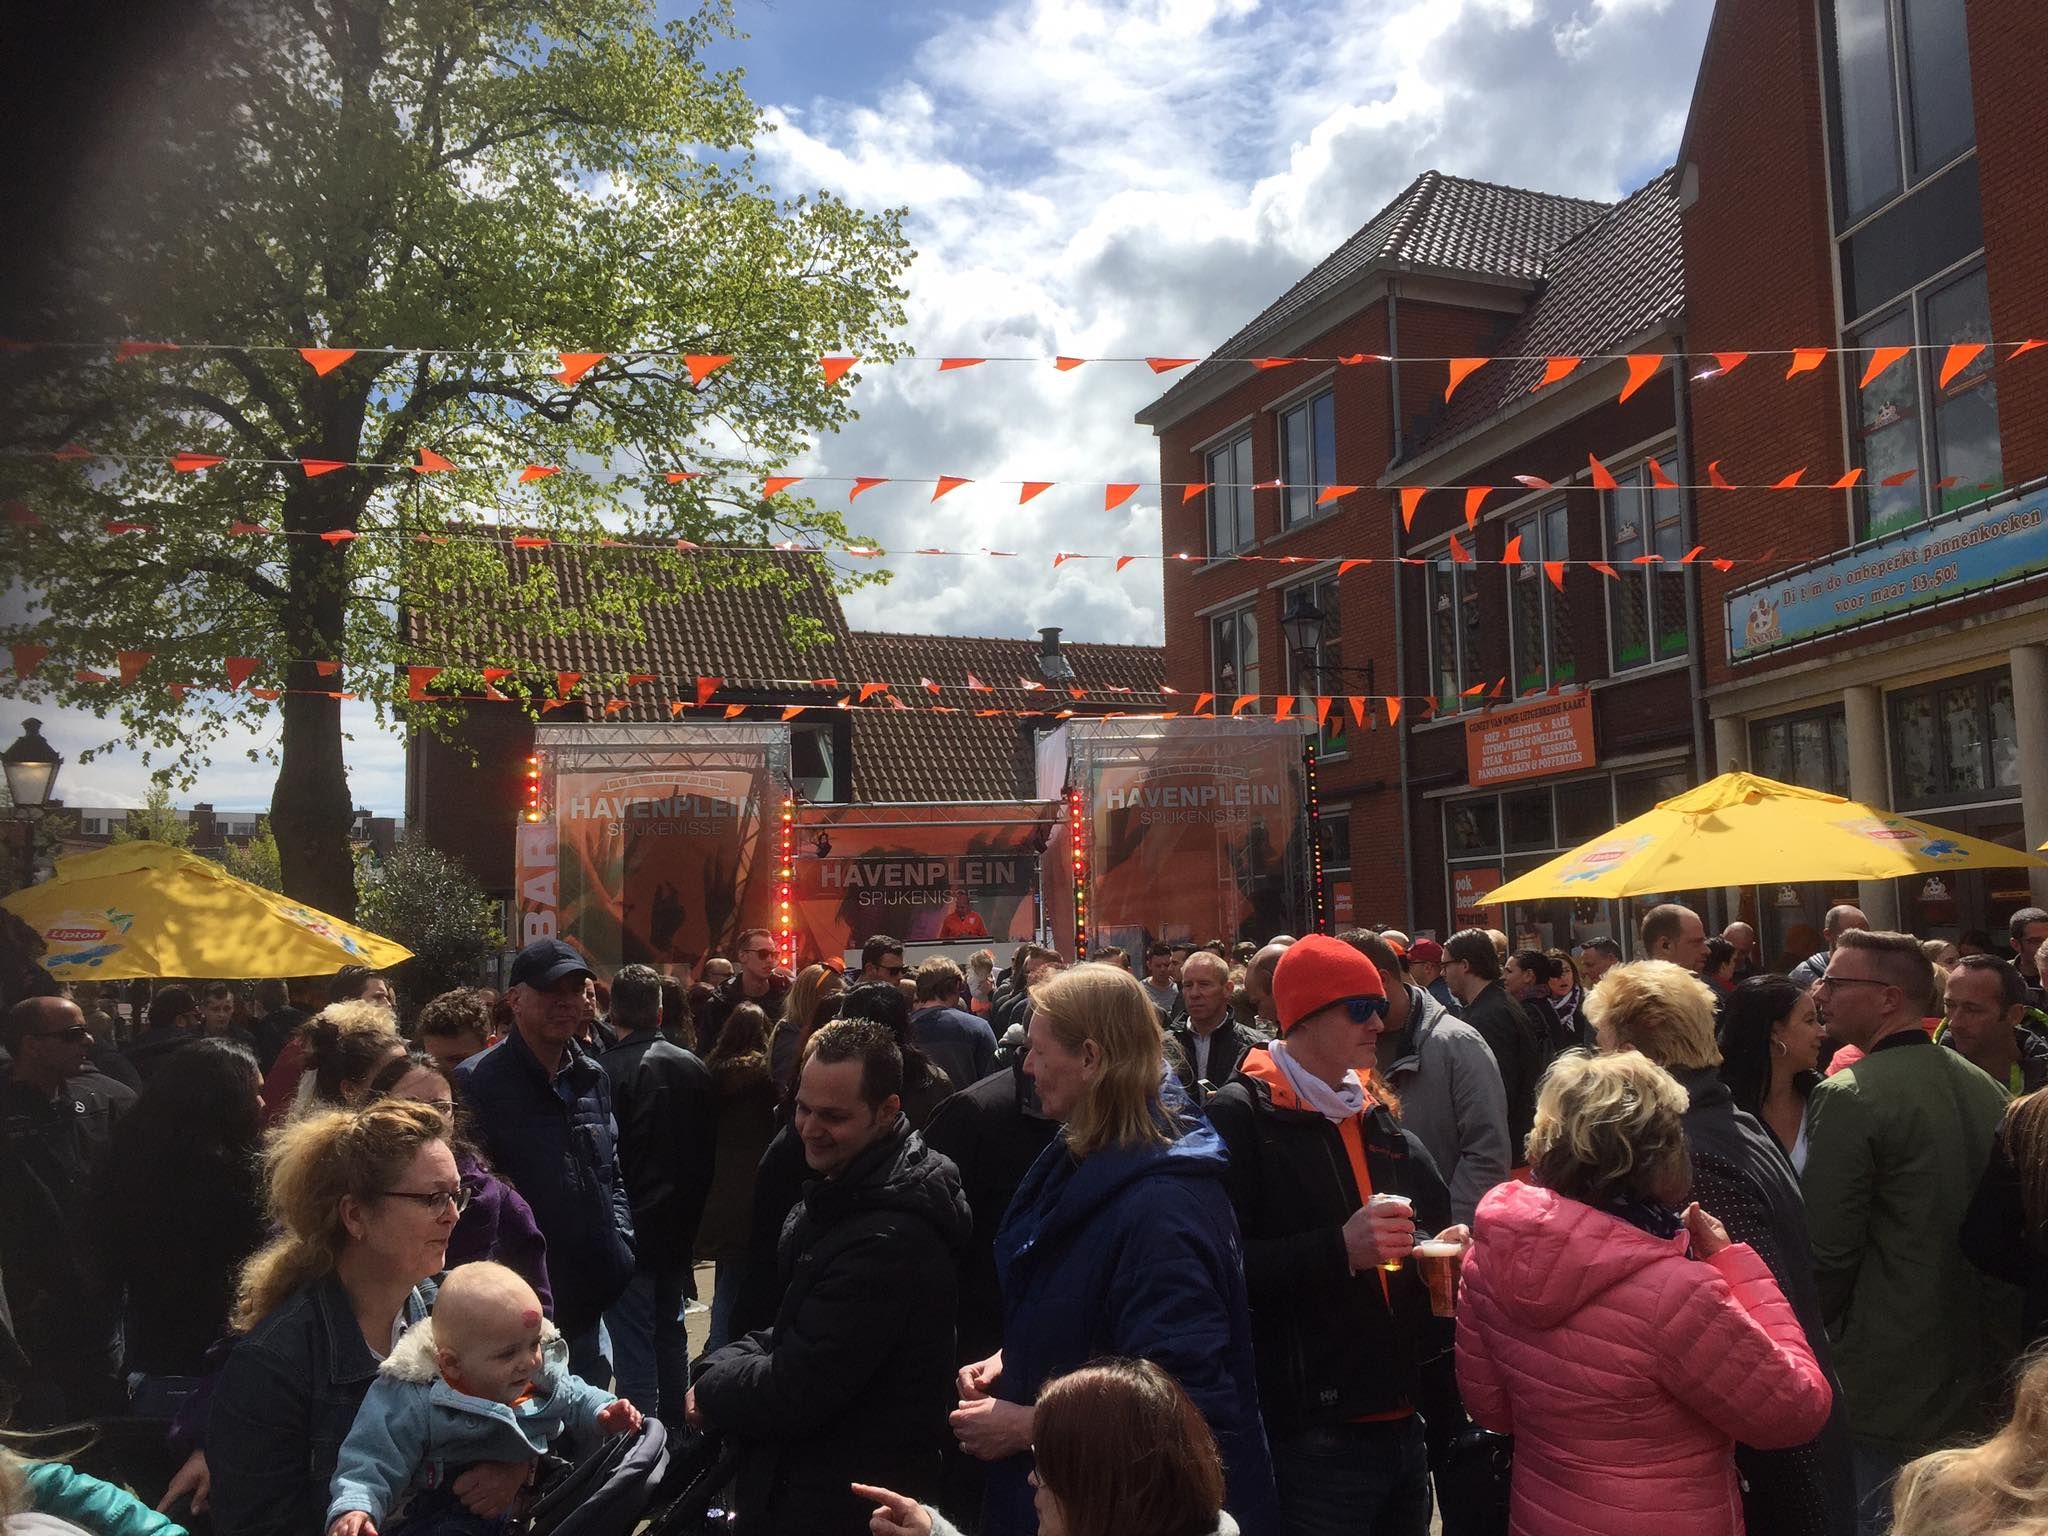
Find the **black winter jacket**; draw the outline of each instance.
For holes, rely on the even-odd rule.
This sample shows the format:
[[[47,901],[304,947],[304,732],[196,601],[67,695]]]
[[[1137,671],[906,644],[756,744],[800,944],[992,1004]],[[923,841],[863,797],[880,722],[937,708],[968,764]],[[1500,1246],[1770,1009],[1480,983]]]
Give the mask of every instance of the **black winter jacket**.
[[[1463,1018],[1479,1031],[1493,1053],[1501,1073],[1507,1101],[1511,1167],[1521,1167],[1527,1163],[1526,1144],[1533,1122],[1537,1085],[1548,1063],[1548,1051],[1527,1010],[1507,993],[1500,981],[1493,981],[1465,1007]]]
[[[1199,1079],[1220,1088],[1236,1073],[1250,1051],[1264,1042],[1228,1014],[1210,1038],[1207,1069],[1198,1073]],[[1180,1054],[1180,1061],[1175,1063],[1176,1073],[1183,1062],[1191,1075],[1196,1073],[1195,1032],[1186,1014],[1182,1011],[1173,1018],[1167,1030],[1168,1039]],[[1203,1097],[1194,1079],[1184,1084],[1190,1096],[1200,1102]]]
[[[1242,1233],[1261,1411],[1271,1440],[1420,1404],[1422,1364],[1448,1349],[1448,1323],[1432,1318],[1427,1290],[1412,1261],[1396,1272],[1351,1270],[1341,1229],[1364,1202],[1338,1127],[1318,1111],[1303,1106],[1268,1052],[1261,1049],[1208,1104],[1208,1120],[1230,1151],[1226,1183]],[[1417,1230],[1435,1233],[1453,1222],[1448,1190],[1424,1146],[1370,1097],[1361,1125],[1367,1170],[1374,1193],[1404,1195],[1414,1202]]]
[[[623,1037],[599,1058],[612,1083],[621,1169],[632,1206],[637,1261],[642,1268],[682,1271],[693,1297],[692,1262],[698,1225],[709,1193],[717,1148],[718,1097],[709,1068],[694,1054],[652,1029]]]
[[[971,1219],[954,1166],[899,1120],[895,1131],[857,1158],[839,1177],[811,1182],[785,1230],[779,1259],[786,1287],[774,1326],[721,1349],[698,1367],[696,1403],[711,1427],[739,1437],[744,1446],[733,1500],[741,1528],[757,1536],[863,1536],[872,1506],[850,1493],[851,1481],[874,1482],[925,1501],[936,1498],[955,1394],[954,1321],[957,1302],[956,1265],[970,1238]]]

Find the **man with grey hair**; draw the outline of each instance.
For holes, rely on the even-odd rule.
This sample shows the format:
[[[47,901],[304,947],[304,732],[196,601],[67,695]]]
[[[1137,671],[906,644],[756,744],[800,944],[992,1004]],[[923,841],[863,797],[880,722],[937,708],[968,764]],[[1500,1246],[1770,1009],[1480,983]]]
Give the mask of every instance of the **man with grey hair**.
[[[1277,1018],[1274,1009],[1272,981],[1275,969],[1281,957],[1294,941],[1291,937],[1277,937],[1255,953],[1245,971],[1244,990],[1253,1008],[1256,1030],[1269,1038],[1277,1032]]]
[[[1168,1028],[1168,1045],[1180,1054],[1175,1069],[1185,1063],[1184,1086],[1198,1104],[1204,1103],[1213,1091],[1226,1083],[1259,1039],[1231,1018],[1229,967],[1221,957],[1200,950],[1183,963],[1181,984],[1182,1010]]]
[[[1810,989],[1827,971],[1830,955],[1845,932],[1869,929],[1869,921],[1861,909],[1852,905],[1843,904],[1831,907],[1824,917],[1824,934],[1827,946],[1795,966],[1789,974],[1789,980],[1803,989]]]
[[[621,967],[611,981],[612,1022],[620,1038],[598,1058],[612,1082],[621,1169],[632,1208],[636,1242],[636,1268],[625,1292],[605,1315],[614,1344],[618,1393],[679,1428],[689,1383],[689,1343],[683,1317],[694,1290],[693,1250],[698,1223],[710,1188],[716,1144],[716,1090],[709,1070],[697,1056],[660,1033],[662,975],[646,964]]]

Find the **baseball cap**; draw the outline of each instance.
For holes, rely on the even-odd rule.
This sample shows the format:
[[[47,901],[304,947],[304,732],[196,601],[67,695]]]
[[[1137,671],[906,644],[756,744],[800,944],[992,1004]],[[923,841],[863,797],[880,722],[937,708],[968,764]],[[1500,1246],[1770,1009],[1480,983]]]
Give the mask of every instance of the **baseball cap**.
[[[509,979],[511,985],[549,986],[570,975],[594,976],[595,972],[585,957],[572,946],[560,939],[541,939],[531,943],[521,950],[512,963]]]
[[[1282,1035],[1302,1020],[1337,1002],[1355,998],[1377,998],[1384,1008],[1386,992],[1379,972],[1366,957],[1346,943],[1326,935],[1311,934],[1286,949],[1275,969],[1271,992]]]
[[[1412,962],[1441,964],[1445,954],[1440,943],[1433,939],[1424,938],[1414,941],[1408,948],[1406,957]]]

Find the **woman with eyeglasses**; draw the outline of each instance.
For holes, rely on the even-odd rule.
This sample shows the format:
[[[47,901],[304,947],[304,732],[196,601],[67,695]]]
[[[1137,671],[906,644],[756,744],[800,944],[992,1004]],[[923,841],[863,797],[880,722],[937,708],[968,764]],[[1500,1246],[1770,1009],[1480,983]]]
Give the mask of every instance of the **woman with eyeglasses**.
[[[358,1111],[334,1110],[303,1115],[277,1132],[268,1146],[269,1214],[279,1234],[246,1263],[232,1323],[241,1336],[214,1387],[207,1432],[213,1526],[219,1536],[301,1536],[321,1530],[339,1450],[384,1357],[407,1326],[429,1315],[423,1284],[441,1272],[463,1200],[449,1122],[429,1104],[387,1100]],[[470,1512],[488,1521],[508,1511],[529,1470],[522,1462],[472,1466],[452,1487]]]
[[[367,1083],[365,1100],[371,1104],[386,1099],[424,1103],[442,1115],[448,1124],[461,1185],[460,1216],[447,1244],[447,1268],[478,1260],[494,1261],[516,1271],[534,1290],[545,1313],[553,1315],[545,1241],[525,1200],[511,1185],[499,1177],[466,1133],[452,1084],[436,1057],[414,1049],[389,1060]]]

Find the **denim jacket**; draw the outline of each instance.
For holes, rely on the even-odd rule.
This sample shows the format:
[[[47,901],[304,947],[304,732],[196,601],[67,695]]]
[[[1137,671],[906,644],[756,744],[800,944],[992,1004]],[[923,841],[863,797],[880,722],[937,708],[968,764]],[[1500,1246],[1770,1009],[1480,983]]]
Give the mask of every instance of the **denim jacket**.
[[[393,1349],[365,1398],[339,1455],[325,1524],[350,1511],[366,1512],[380,1526],[408,1488],[440,1486],[466,1465],[480,1461],[525,1462],[547,1452],[554,1441],[566,1434],[576,1455],[593,1448],[600,1437],[596,1416],[614,1400],[612,1394],[582,1381],[568,1370],[568,1346],[553,1325],[544,1325],[542,1363],[530,1396],[515,1407],[462,1392],[442,1378],[438,1369],[432,1319],[414,1325]]]
[[[216,1536],[302,1536],[325,1529],[323,1518],[340,1450],[379,1368],[379,1360],[363,1337],[344,1286],[332,1273],[295,1294],[256,1326],[230,1353],[215,1388],[208,1417],[206,1447],[211,1478],[211,1513]],[[430,1310],[424,1294],[415,1290],[402,1312],[408,1325],[423,1320]]]

